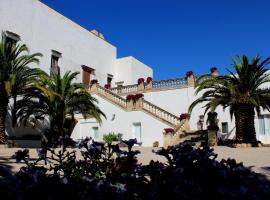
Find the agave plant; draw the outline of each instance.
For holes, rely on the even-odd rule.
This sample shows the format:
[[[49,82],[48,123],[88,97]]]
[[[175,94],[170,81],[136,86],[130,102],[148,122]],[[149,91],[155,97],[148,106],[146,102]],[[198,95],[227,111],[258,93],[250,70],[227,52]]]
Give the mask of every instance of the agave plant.
[[[10,99],[13,99],[13,104],[16,104],[17,97],[25,93],[25,90],[32,85],[33,81],[39,76],[40,70],[36,68],[31,68],[28,66],[39,63],[39,59],[42,55],[39,53],[29,54],[29,51],[26,45],[14,44],[15,43],[6,42],[4,39],[0,44],[0,143],[6,143],[5,125],[5,121],[7,113],[8,106]]]
[[[65,122],[70,121],[75,124],[75,114],[81,114],[85,117],[94,117],[99,122],[101,122],[101,117],[106,115],[96,106],[97,100],[93,97],[92,97],[83,84],[79,83],[75,83],[75,79],[79,72],[66,72],[62,78],[60,74],[53,74],[50,76],[46,74],[43,74],[36,83],[34,87],[29,88],[25,95],[23,99],[19,100],[16,106],[16,115],[19,120],[23,120],[25,124],[30,118],[37,120],[49,119],[50,125],[50,131],[58,134],[58,136],[65,136]]]
[[[270,89],[268,84],[270,83],[270,76],[267,67],[270,61],[270,57],[262,61],[260,57],[256,55],[250,62],[246,54],[241,57],[233,58],[233,66],[236,72],[234,73],[228,69],[229,74],[217,76],[215,75],[206,75],[199,78],[196,85],[196,94],[203,92],[201,96],[190,105],[189,109],[190,113],[194,107],[198,104],[205,102],[205,112],[209,111],[214,111],[218,106],[222,106],[224,109],[229,107],[230,115],[235,117],[236,131],[236,139],[241,141],[253,143],[258,141],[256,139],[255,125],[254,127],[255,109],[259,115],[261,109],[270,110]]]

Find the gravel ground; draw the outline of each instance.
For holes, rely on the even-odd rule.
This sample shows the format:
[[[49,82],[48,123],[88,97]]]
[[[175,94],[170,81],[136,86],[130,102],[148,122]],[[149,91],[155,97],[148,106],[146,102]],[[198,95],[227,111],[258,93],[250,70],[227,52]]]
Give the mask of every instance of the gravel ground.
[[[251,167],[256,172],[261,173],[266,175],[270,178],[270,147],[250,148],[233,148],[221,146],[213,148],[218,155],[218,160],[221,160],[223,158],[234,158],[238,162],[243,162],[244,166]],[[0,147],[0,165],[5,166],[9,168],[14,172],[19,170],[25,164],[21,163],[16,163],[14,159],[10,159],[11,155],[12,155],[20,148],[8,148]],[[144,164],[148,164],[152,160],[158,160],[162,162],[167,162],[164,158],[152,152],[153,148],[147,147],[135,147],[134,149],[142,151],[140,152],[142,153],[138,155],[138,159],[140,163]],[[30,158],[37,158],[37,153],[36,149],[30,149]],[[80,154],[78,150],[78,155]],[[153,149],[156,150],[157,148]]]

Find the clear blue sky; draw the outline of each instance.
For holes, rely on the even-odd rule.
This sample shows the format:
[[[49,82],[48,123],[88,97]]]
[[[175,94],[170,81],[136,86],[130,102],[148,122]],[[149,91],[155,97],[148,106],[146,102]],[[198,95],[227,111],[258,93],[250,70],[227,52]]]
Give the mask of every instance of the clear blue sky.
[[[187,70],[192,70],[195,74],[208,73],[210,67],[217,66],[220,72],[224,74],[226,66],[231,68],[231,56],[240,55],[244,53],[250,56],[259,54],[264,58],[270,55],[270,0],[75,0],[41,0],[46,4],[88,29],[96,29],[103,33],[108,41],[117,47],[118,51],[118,57],[131,55],[142,61],[154,69],[154,79],[157,80],[184,76]]]

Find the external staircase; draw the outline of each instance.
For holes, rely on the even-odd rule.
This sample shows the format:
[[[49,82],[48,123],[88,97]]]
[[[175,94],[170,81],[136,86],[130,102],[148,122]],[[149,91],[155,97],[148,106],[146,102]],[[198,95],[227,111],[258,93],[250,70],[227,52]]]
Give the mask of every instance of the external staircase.
[[[187,119],[180,120],[179,117],[142,98],[135,100],[128,100],[125,96],[132,94],[151,92],[169,90],[185,88],[190,87],[194,87],[197,76],[196,77],[192,75],[192,76],[185,78],[180,78],[172,79],[157,81],[149,81],[145,83],[130,85],[123,86],[107,89],[96,83],[89,86],[89,93],[95,94],[128,112],[137,111],[141,111],[166,124],[170,127],[174,129],[174,133],[170,136],[164,136],[164,140],[167,140],[165,146],[176,144],[183,141],[187,140],[192,136],[198,136],[198,134],[193,134],[190,130],[189,124],[189,120]]]
[[[110,90],[103,87],[98,84],[94,84],[89,87],[89,89],[90,93],[95,94],[108,101],[124,110],[128,112],[136,111],[140,111],[144,112],[166,124],[170,127],[174,129],[178,135],[185,133],[183,132],[189,129],[189,127],[188,120],[186,119],[180,121],[179,117],[178,117],[171,113],[163,109],[158,106],[153,104],[146,100],[142,98],[141,98],[136,101],[128,100],[125,98],[117,94]]]

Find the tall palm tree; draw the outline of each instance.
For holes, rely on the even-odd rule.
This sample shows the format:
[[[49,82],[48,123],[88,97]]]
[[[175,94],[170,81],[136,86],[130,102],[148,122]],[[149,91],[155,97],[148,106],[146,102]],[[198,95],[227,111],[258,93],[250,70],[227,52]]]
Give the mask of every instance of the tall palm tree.
[[[101,122],[101,117],[106,115],[100,110],[96,104],[97,100],[89,94],[84,85],[80,83],[75,83],[75,79],[79,72],[66,72],[62,78],[60,74],[53,74],[50,76],[44,73],[36,83],[34,87],[28,89],[23,99],[19,100],[16,106],[15,110],[18,120],[23,120],[25,124],[29,118],[35,119],[36,120],[41,119],[48,118],[50,123],[50,131],[58,134],[58,136],[63,136],[66,134],[64,125],[68,121],[75,123],[75,114],[82,114],[86,118],[87,116],[96,118],[98,122]]]
[[[199,78],[196,85],[196,94],[203,92],[201,96],[190,105],[189,109],[190,113],[196,105],[201,103],[205,103],[205,114],[208,110],[213,111],[219,106],[225,108],[229,107],[230,115],[235,117],[236,131],[236,139],[243,142],[251,142],[249,143],[257,142],[256,138],[255,125],[254,127],[255,110],[260,113],[261,108],[270,110],[270,89],[268,84],[270,83],[270,76],[267,67],[270,61],[270,57],[262,61],[260,57],[256,55],[250,62],[245,54],[241,57],[233,58],[233,66],[236,72],[236,74],[229,70],[228,69],[229,74],[221,76],[210,75],[206,75]]]
[[[13,103],[16,105],[17,97],[23,94],[25,89],[31,85],[33,80],[38,76],[40,70],[35,68],[31,68],[28,66],[39,63],[39,59],[42,55],[39,53],[29,54],[29,51],[26,45],[15,44],[4,40],[0,42],[0,143],[6,143],[5,124],[9,100],[13,98]]]

